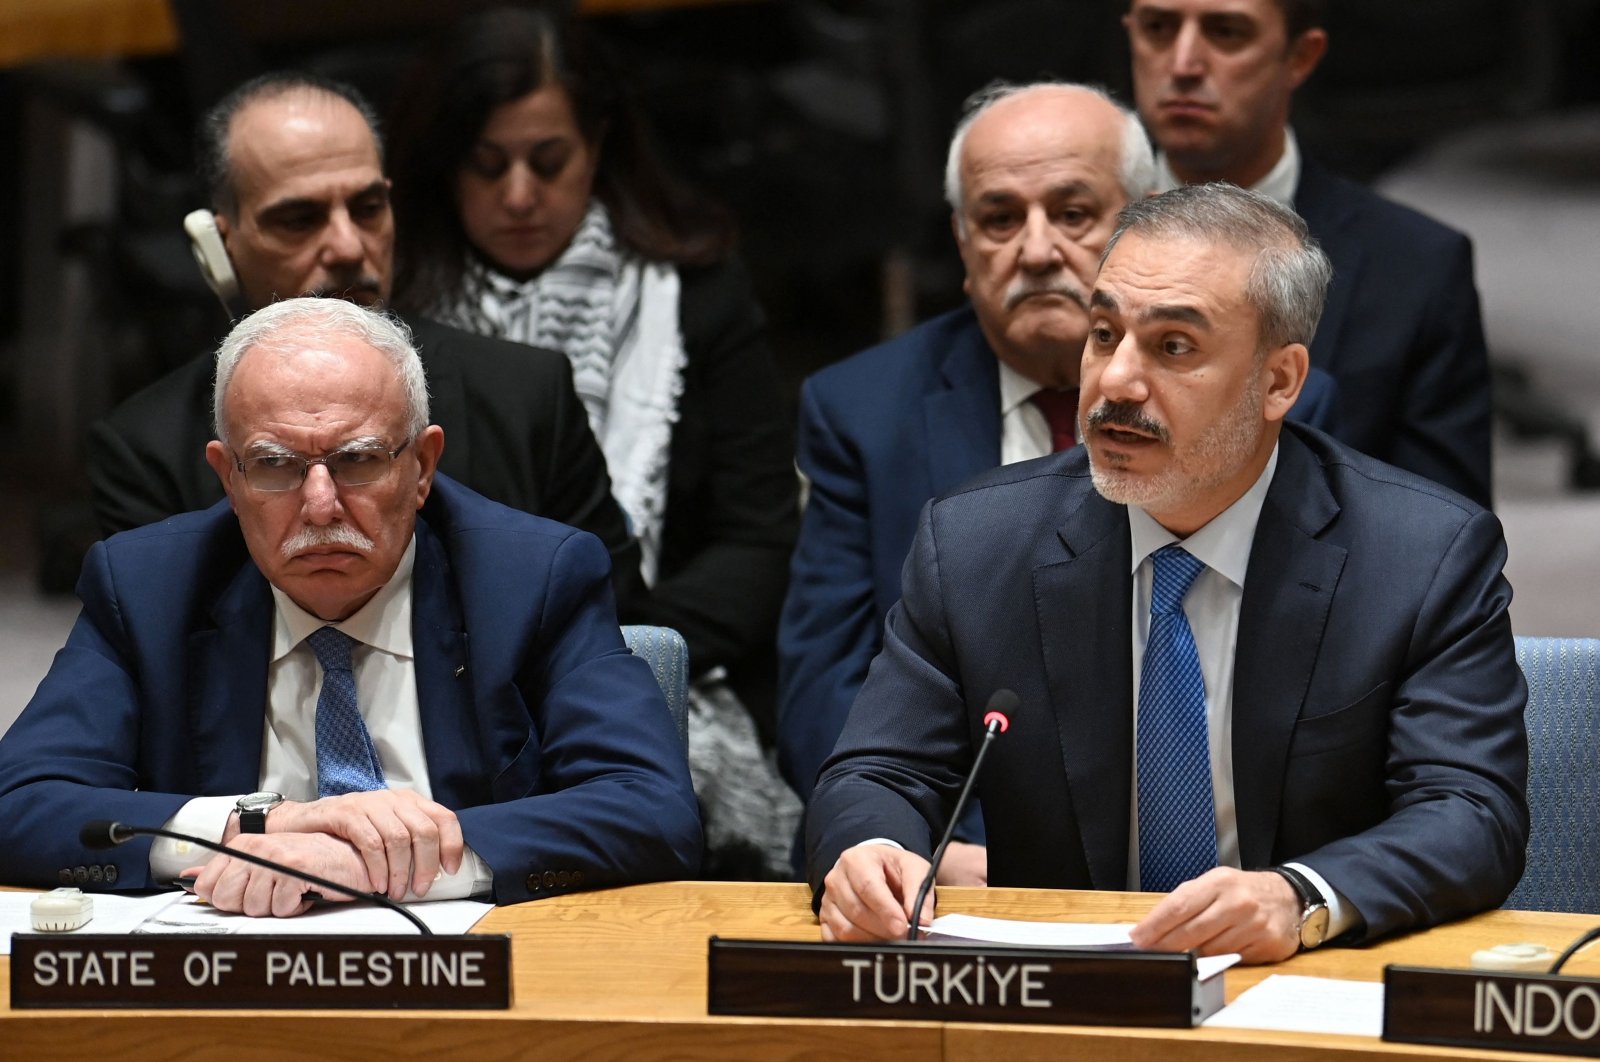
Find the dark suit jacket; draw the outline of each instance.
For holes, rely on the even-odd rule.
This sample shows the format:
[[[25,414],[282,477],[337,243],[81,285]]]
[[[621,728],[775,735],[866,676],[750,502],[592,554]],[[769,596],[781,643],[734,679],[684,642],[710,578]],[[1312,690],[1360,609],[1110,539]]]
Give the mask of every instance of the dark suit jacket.
[[[1525,686],[1514,656],[1503,536],[1493,515],[1436,485],[1379,463],[1311,430],[1291,424],[1281,436],[1279,462],[1255,532],[1238,627],[1232,707],[1234,784],[1241,863],[1251,869],[1297,859],[1315,870],[1357,907],[1369,937],[1466,914],[1501,903],[1521,875],[1527,836]],[[1126,511],[1094,492],[1082,447],[994,471],[927,507],[905,568],[904,596],[888,616],[885,639],[806,815],[810,877],[815,890],[843,848],[872,837],[890,837],[925,855],[948,816],[979,739],[984,704],[997,688],[1011,688],[1021,699],[1008,734],[996,740],[978,786],[987,824],[989,882],[999,886],[1125,889],[1132,775],[1131,546]]]
[[[1490,373],[1474,276],[1471,244],[1464,235],[1331,173],[1311,159],[1303,159],[1295,206],[1335,267],[1326,308],[1310,351],[1312,363],[1334,376],[1342,396],[1338,437],[1363,452],[1438,482],[1487,507],[1491,502],[1491,418]]]
[[[610,551],[618,597],[626,601],[639,594],[638,548],[611,493],[605,462],[574,389],[568,360],[558,353],[475,335],[420,317],[409,322],[428,378],[432,421],[445,429],[446,443],[439,470],[498,502],[589,531],[601,539]],[[89,430],[87,459],[97,516],[106,535],[209,506],[224,496],[221,486],[203,454],[211,438],[213,358],[207,354],[190,361],[126,400]]]
[[[672,626],[685,636],[694,675],[723,666],[767,743],[773,741],[774,638],[798,522],[792,415],[781,395],[762,315],[743,270],[731,262],[700,268],[681,268],[680,323],[687,356],[682,394],[670,444],[668,489],[657,583],[647,595],[633,595],[619,607],[624,622]]]
[[[612,604],[604,550],[587,534],[497,505],[440,476],[419,521],[412,587],[416,679],[432,798],[458,812],[466,841],[493,868],[495,901],[507,904],[574,888],[688,876],[698,869],[702,838],[687,766],[662,695],[647,666],[624,648]],[[97,854],[80,846],[78,826],[96,817],[158,826],[193,796],[244,793],[258,788],[273,609],[269,586],[245,550],[237,521],[226,502],[96,543],[78,587],[84,610],[33,700],[0,741],[0,880],[13,885],[52,887],[61,870],[93,863],[109,888],[149,888],[147,840]]]
[[[821,764],[831,752],[851,704],[881,643],[883,619],[900,594],[902,569],[923,503],[1000,463],[999,383],[996,361],[969,306],[935,318],[890,341],[818,372],[803,385],[797,463],[812,484],[779,631],[780,675],[779,758],[786,776],[803,798],[809,796]],[[1314,372],[1292,414],[1299,420],[1327,429],[1335,422],[1335,386],[1324,373]]]

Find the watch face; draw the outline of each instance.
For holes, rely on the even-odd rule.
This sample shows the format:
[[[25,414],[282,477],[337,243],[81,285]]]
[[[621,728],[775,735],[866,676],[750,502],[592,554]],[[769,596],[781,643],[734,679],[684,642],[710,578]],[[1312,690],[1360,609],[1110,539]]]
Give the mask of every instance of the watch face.
[[[280,794],[271,792],[258,792],[243,796],[237,801],[237,806],[240,811],[264,811],[272,809],[282,802],[283,798]]]
[[[1316,948],[1325,940],[1329,924],[1330,912],[1326,905],[1319,904],[1310,910],[1302,923],[1300,935],[1303,948]]]

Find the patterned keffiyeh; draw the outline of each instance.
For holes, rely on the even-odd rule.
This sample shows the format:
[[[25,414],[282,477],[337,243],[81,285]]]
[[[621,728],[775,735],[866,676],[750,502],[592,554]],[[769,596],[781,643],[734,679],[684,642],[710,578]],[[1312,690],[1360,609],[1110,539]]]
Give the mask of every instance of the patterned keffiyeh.
[[[656,582],[668,480],[668,460],[672,429],[677,420],[686,358],[678,317],[680,281],[674,266],[646,262],[618,248],[606,209],[598,201],[592,205],[565,252],[536,277],[521,282],[499,274],[474,258],[467,264],[460,301],[436,308],[433,316],[464,329],[565,353],[572,364],[575,386],[606,459],[614,494],[641,545],[643,575],[648,584]]]

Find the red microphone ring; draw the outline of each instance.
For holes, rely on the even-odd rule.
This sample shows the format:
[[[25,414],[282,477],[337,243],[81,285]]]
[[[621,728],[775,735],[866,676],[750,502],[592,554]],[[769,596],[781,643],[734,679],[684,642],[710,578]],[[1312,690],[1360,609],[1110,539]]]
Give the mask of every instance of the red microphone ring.
[[[1000,727],[999,732],[1003,733],[1007,731],[1009,727],[1009,718],[1003,713],[996,710],[990,710],[984,717],[983,722],[986,730],[994,721],[999,721]]]

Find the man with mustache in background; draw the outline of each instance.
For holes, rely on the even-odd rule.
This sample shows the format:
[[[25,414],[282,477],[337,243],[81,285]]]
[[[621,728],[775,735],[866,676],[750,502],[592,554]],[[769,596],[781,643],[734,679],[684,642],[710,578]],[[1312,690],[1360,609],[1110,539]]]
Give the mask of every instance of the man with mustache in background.
[[[1154,190],[1151,151],[1135,116],[1093,88],[1065,83],[990,86],[969,98],[950,142],[944,185],[970,303],[826,369],[805,381],[800,404],[798,466],[811,485],[780,625],[779,757],[786,776],[804,801],[882,642],[883,617],[900,596],[900,572],[925,501],[984,471],[1073,446],[1079,364],[1087,329],[1087,294],[1118,209]],[[983,884],[987,872],[981,844],[952,844],[941,878],[957,884]],[[1331,391],[1324,377],[1295,415],[1326,425]],[[981,842],[982,823],[975,811],[957,833],[962,842]]]
[[[301,294],[341,298],[372,309],[387,304],[393,279],[395,228],[382,144],[372,106],[350,85],[293,72],[264,75],[235,89],[206,113],[198,130],[199,170],[208,190],[218,245],[208,269],[231,314],[247,313]],[[614,583],[624,607],[642,593],[638,548],[611,493],[604,459],[573,387],[570,365],[562,354],[465,332],[425,318],[408,320],[428,378],[435,418],[453,440],[441,470],[495,501],[590,531],[605,543],[612,556]],[[108,535],[210,505],[223,495],[220,483],[202,458],[211,431],[211,356],[201,353],[130,398],[89,429],[88,466],[100,528]]]

